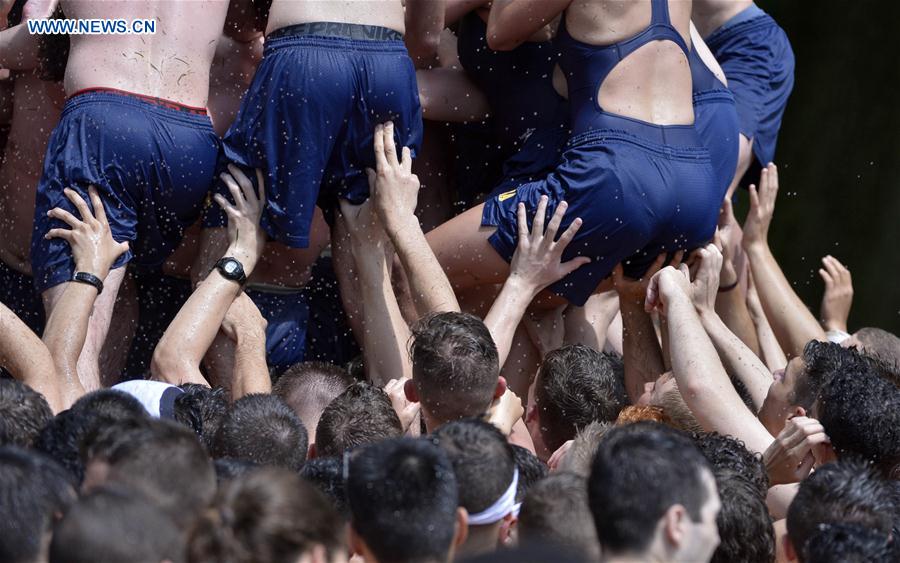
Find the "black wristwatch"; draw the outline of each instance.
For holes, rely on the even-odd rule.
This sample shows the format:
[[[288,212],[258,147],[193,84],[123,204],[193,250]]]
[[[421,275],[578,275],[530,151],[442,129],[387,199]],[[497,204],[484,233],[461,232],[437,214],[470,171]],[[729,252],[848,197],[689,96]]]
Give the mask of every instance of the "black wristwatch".
[[[243,266],[239,261],[232,257],[223,257],[214,265],[221,275],[227,279],[237,282],[242,285],[246,282],[247,278]]]
[[[78,271],[72,275],[71,281],[82,283],[94,286],[97,290],[98,297],[103,292],[103,281],[97,276],[88,272]]]

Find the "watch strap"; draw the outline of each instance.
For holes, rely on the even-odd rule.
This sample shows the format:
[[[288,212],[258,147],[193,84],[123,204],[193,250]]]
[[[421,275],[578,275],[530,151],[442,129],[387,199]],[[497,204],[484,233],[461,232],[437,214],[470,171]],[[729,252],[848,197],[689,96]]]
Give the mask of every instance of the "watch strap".
[[[98,297],[102,293],[104,285],[102,280],[97,276],[88,272],[77,271],[73,275],[71,281],[82,283],[94,286],[97,290]]]

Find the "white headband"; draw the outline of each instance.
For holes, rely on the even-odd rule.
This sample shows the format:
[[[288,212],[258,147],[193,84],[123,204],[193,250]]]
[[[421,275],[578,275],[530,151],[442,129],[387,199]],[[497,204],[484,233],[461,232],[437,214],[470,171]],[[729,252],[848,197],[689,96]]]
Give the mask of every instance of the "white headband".
[[[514,511],[519,475],[517,467],[514,471],[512,482],[508,488],[499,499],[483,511],[475,514],[470,514],[467,522],[471,525],[482,525],[493,524],[501,520],[509,514]]]

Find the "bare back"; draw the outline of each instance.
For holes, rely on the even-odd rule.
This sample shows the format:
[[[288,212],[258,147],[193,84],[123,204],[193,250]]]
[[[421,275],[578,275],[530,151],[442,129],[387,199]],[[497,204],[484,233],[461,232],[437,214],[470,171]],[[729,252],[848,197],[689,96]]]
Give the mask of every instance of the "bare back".
[[[690,69],[684,52],[674,41],[653,41],[640,47],[617,64],[600,85],[597,100],[604,111],[662,125],[693,124],[693,116]],[[605,46],[626,40],[640,33],[650,25],[652,10],[650,0],[574,0],[566,10],[565,21],[568,32],[575,40],[592,45]],[[686,44],[690,45],[690,20],[691,2],[684,0],[669,0],[668,5],[671,22]]]
[[[210,70],[218,39],[222,33],[228,6],[228,0],[166,0],[158,1],[120,0],[99,2],[92,0],[63,0],[63,8],[68,18],[149,19],[156,19],[156,33],[140,35],[71,35],[71,48],[65,79],[66,92],[70,95],[82,89],[106,87],[167,99],[191,106],[205,107],[207,102]]]
[[[278,29],[292,25],[310,22],[332,22],[380,26],[404,33],[404,8],[402,0],[273,0],[269,15],[266,34]]]

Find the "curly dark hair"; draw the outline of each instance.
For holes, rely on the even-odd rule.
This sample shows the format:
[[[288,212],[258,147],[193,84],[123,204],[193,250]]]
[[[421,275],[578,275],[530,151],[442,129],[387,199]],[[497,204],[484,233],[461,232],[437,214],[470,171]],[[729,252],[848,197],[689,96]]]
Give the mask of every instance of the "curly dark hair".
[[[765,466],[760,455],[750,452],[742,441],[730,436],[724,436],[714,432],[693,434],[695,442],[714,469],[714,474],[720,471],[728,470],[741,476],[754,486],[761,496],[765,499],[769,486],[768,477]]]

